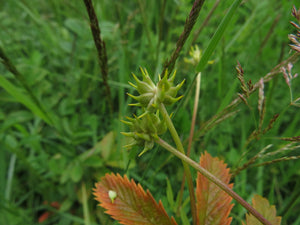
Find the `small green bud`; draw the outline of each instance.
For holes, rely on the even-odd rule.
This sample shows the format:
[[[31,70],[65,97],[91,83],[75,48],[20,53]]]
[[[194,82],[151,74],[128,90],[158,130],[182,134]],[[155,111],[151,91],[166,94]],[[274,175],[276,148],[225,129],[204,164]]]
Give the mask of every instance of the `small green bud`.
[[[192,46],[189,52],[190,58],[186,58],[185,56],[184,60],[185,62],[193,65],[197,65],[200,61],[202,57],[202,50],[196,45],[194,46]],[[211,60],[206,63],[210,64],[213,64],[214,62],[214,60]]]

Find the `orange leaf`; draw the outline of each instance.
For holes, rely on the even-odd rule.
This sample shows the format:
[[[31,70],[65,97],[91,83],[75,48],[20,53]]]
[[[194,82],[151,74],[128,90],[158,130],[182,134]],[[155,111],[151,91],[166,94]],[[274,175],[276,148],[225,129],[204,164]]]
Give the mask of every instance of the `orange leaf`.
[[[263,196],[255,195],[254,196],[252,199],[252,203],[253,207],[273,225],[280,225],[281,223],[281,217],[277,216],[276,215],[276,209],[274,205],[270,206],[270,205],[267,199],[262,197]],[[248,213],[247,215],[246,213],[246,225],[262,225],[253,215]]]
[[[38,219],[38,223],[42,223],[48,219],[50,217],[51,213],[47,211],[45,212],[41,215],[40,215]]]
[[[41,215],[39,216],[38,221],[40,223],[42,223],[48,219],[53,213],[48,211],[46,211]],[[60,203],[56,201],[53,202],[52,203],[51,201],[50,206],[56,209],[59,209],[60,207]],[[46,201],[44,201],[43,203],[44,205],[48,205],[50,204]]]
[[[218,187],[218,186],[211,182],[204,176],[198,172],[197,181],[196,195],[198,219],[198,225],[230,225],[232,218],[228,216],[233,206],[234,205],[230,203],[232,199],[229,195]],[[200,156],[200,165],[222,181],[226,184],[231,188],[233,187],[233,184],[229,184],[231,176],[229,172],[229,168],[227,168],[227,164],[217,158],[213,158],[209,153],[206,152]]]
[[[106,209],[106,213],[112,216],[116,220],[118,220],[121,224],[140,225],[154,224],[157,225],[177,225],[173,217],[171,218],[169,217],[163,207],[161,200],[158,205],[152,196],[149,191],[145,192],[141,186],[136,184],[133,180],[129,181],[126,175],[122,177],[118,174],[106,174],[101,180],[100,182],[96,183],[96,187],[94,190],[94,195],[96,196],[96,200],[100,202],[100,206]]]

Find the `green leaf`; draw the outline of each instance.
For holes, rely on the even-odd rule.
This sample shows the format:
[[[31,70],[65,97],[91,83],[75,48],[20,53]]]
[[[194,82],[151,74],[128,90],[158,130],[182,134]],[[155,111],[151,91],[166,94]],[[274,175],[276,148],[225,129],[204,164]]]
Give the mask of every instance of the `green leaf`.
[[[19,102],[24,105],[34,113],[42,119],[49,124],[52,124],[47,115],[32,101],[31,100],[27,95],[14,85],[10,82],[2,75],[0,75],[0,86],[1,86],[11,95]]]
[[[108,159],[112,154],[116,148],[115,145],[115,134],[113,131],[109,131],[103,138],[103,139],[98,142],[90,149],[81,154],[79,157],[81,160],[85,160],[91,156],[101,154],[102,157],[104,161],[108,160]]]
[[[83,173],[83,169],[80,163],[76,163],[76,165],[75,163],[71,169],[71,179],[75,182],[81,181],[80,180],[82,177]]]
[[[60,154],[55,154],[48,162],[49,170],[56,175],[61,175],[63,170],[64,172],[66,168],[67,161],[66,157]]]
[[[112,216],[115,220],[118,220],[121,224],[136,225],[173,225],[177,224],[174,219],[169,217],[166,212],[162,205],[161,201],[157,204],[152,196],[149,191],[145,192],[141,186],[136,184],[133,180],[129,181],[126,175],[122,177],[118,174],[106,174],[101,180],[101,181],[96,184],[96,188],[94,190],[94,195],[96,196],[96,200],[100,202],[100,206],[106,209],[106,213]],[[114,193],[113,201],[108,193]]]
[[[254,195],[254,197],[252,199],[252,204],[254,208],[255,209],[265,218],[273,225],[280,225],[281,223],[281,217],[276,216],[276,209],[274,205],[270,205],[268,200],[259,195]],[[253,215],[248,213],[247,215],[246,213],[246,225],[262,225],[262,223],[257,220]],[[241,224],[245,225],[245,223],[243,223]]]
[[[89,32],[87,24],[82,20],[74,18],[69,18],[65,20],[64,24],[67,28],[80,37],[84,37],[87,32]]]
[[[190,223],[185,211],[184,210],[180,210],[180,217],[183,225],[187,225],[190,224]]]
[[[99,157],[99,156],[93,155],[95,156],[92,156],[88,158],[84,161],[84,165],[87,166],[93,167],[96,168],[101,167],[103,166],[103,162],[102,158]]]
[[[167,198],[168,202],[171,208],[174,209],[176,208],[174,200],[174,197],[172,187],[170,182],[168,178],[167,181],[167,192],[166,190]]]
[[[231,203],[232,198],[215,184],[211,182],[204,176],[198,172],[197,180],[196,195],[196,204],[198,216],[198,225],[230,225],[232,218],[228,217],[231,210],[233,206]],[[230,174],[226,164],[221,160],[216,157],[214,158],[208,153],[206,152],[200,156],[200,165],[222,181],[226,184],[231,188],[233,187],[233,184],[229,184],[231,175]]]
[[[69,210],[70,210],[70,209],[74,203],[74,201],[70,199],[67,199],[63,201],[60,208],[58,209],[62,212],[65,212]]]

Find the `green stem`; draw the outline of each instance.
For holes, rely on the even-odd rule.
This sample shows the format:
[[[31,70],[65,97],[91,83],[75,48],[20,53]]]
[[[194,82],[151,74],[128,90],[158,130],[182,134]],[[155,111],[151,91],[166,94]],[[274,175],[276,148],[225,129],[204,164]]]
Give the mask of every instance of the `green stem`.
[[[188,142],[188,146],[186,155],[189,157],[190,155],[192,145],[194,134],[196,119],[197,112],[199,100],[200,92],[201,74],[199,72],[196,78],[196,89],[195,94],[194,107],[192,119],[191,125],[189,138]],[[184,189],[185,177],[186,176],[183,176],[182,181],[179,197],[179,204],[177,212],[179,212],[180,208],[179,206],[180,206],[182,199]]]
[[[138,0],[139,7],[141,12],[142,18],[143,28],[145,29],[146,35],[148,41],[149,47],[149,49],[153,49],[152,44],[150,33],[150,31],[147,19],[149,17],[146,14],[144,6],[142,1],[140,0]]]
[[[290,83],[289,89],[290,95],[290,101],[292,104],[293,100],[293,94],[291,86],[291,80]]]
[[[194,190],[193,185],[193,181],[192,176],[190,171],[189,166],[183,159],[182,161],[185,175],[187,179],[188,186],[190,198],[191,209],[193,221],[193,224],[196,225],[197,223],[196,203],[195,198]],[[168,128],[177,147],[181,154],[185,155],[185,152],[181,141],[169,115],[163,103],[160,103],[159,105],[159,109],[162,114],[163,117],[166,122]]]
[[[81,187],[82,195],[83,209],[84,221],[84,225],[90,225],[90,219],[89,212],[88,203],[88,199],[86,191],[86,186],[84,182],[82,182]]]
[[[208,171],[202,167],[196,162],[191,159],[184,154],[179,151],[160,138],[156,139],[156,143],[160,145],[167,150],[179,158],[184,162],[194,168],[208,179],[215,184],[229,195],[239,203],[245,208],[262,223],[265,225],[273,225],[267,220],[257,211],[248,203],[235,192],[224,183]]]

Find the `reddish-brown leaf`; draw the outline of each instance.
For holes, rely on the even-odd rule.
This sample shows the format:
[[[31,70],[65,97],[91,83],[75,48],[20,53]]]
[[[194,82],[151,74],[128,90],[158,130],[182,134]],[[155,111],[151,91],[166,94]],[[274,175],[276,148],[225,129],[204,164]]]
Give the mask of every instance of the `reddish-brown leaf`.
[[[47,220],[47,219],[53,215],[53,213],[54,212],[46,211],[40,215],[38,219],[38,223],[42,223]],[[51,201],[50,206],[56,209],[59,209],[60,207],[61,206],[59,202],[55,201],[53,202],[52,203]],[[46,201],[44,201],[43,203],[44,205],[48,205],[50,204]]]
[[[106,174],[101,180],[100,182],[96,183],[96,187],[94,190],[94,195],[96,196],[96,200],[100,202],[100,206],[106,209],[106,213],[112,216],[116,220],[118,220],[122,224],[129,225],[146,225],[150,224],[159,225],[177,225],[173,217],[171,218],[169,217],[163,207],[161,200],[158,205],[148,190],[145,192],[142,187],[138,184],[136,184],[133,180],[129,181],[126,175],[122,177],[118,174]],[[116,193],[116,197],[112,200],[109,196],[109,191],[113,191]]]
[[[213,183],[208,180],[208,179],[198,172],[197,181],[196,195],[197,205],[198,225],[230,225],[232,218],[228,217],[231,210],[233,206],[231,203],[232,198],[225,192]],[[213,158],[209,153],[206,152],[200,156],[200,165],[221,180],[231,188],[233,187],[233,184],[229,184],[231,175],[230,174],[226,164],[221,160],[217,158]]]
[[[252,199],[252,203],[253,207],[273,225],[280,225],[281,223],[281,217],[276,216],[276,209],[274,205],[271,206],[266,198],[262,198],[264,197],[258,195],[254,195],[254,196]],[[246,225],[262,225],[253,215],[248,213],[247,215],[246,213]],[[243,225],[245,225],[244,222]]]

